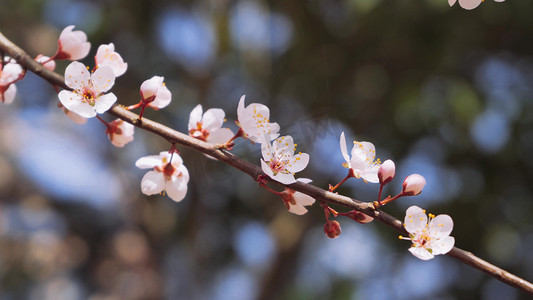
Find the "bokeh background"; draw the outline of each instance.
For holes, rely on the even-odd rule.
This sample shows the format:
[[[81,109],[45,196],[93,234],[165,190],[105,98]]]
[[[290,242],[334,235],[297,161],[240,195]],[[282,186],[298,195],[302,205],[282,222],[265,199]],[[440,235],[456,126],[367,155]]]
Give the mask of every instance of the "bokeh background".
[[[1,0],[0,31],[33,56],[54,54],[61,29],[72,24],[87,33],[93,49],[83,62],[91,66],[98,45],[111,42],[129,65],[128,72],[117,80],[113,90],[122,105],[138,103],[140,83],[155,75],[164,76],[174,98],[171,106],[159,111],[148,111],[144,115],[185,133],[190,110],[198,104],[225,109],[229,127],[233,128],[239,96],[270,106],[272,120],[281,124],[281,134],[292,134],[300,150],[311,154],[311,164],[299,176],[312,178],[317,186],[326,187],[346,176],[337,140],[343,130],[350,139],[373,141],[381,160],[394,159],[398,174],[385,193],[398,193],[403,177],[414,172],[424,175],[428,183],[421,196],[404,198],[383,208],[400,219],[408,206],[418,205],[435,214],[446,213],[454,217],[456,245],[525,278],[533,281],[533,110],[533,1],[510,0],[500,3],[488,0],[472,12],[449,6],[446,0],[306,0],[302,1],[218,0],[188,1],[135,1]],[[289,214],[278,197],[259,187],[252,179],[227,166],[187,149],[179,149],[191,174],[188,194],[180,204],[164,196],[146,197],[140,193],[140,180],[144,173],[133,165],[139,157],[170,149],[163,139],[138,130],[134,142],[121,149],[112,147],[104,133],[105,127],[94,119],[82,126],[73,123],[56,107],[58,99],[52,86],[30,73],[18,85],[16,102],[0,106],[0,299],[108,300],[115,299],[509,299],[527,299],[526,295],[445,255],[424,263],[408,253],[409,241],[398,241],[397,232],[376,222],[362,225],[341,217],[342,235],[332,241],[323,234],[324,214],[317,204],[304,216]],[[351,179],[338,192],[366,201],[376,201],[379,186]],[[240,140],[232,152],[259,165],[260,147]],[[59,62],[56,70],[62,74],[68,62]]]

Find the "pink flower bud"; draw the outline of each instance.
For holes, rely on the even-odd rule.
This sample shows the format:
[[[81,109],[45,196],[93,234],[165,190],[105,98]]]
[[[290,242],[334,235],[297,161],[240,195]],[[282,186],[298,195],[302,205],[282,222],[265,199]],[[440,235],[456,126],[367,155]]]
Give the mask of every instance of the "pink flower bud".
[[[24,77],[24,72],[21,66],[17,63],[13,62],[9,58],[4,61],[3,67],[0,71],[0,103],[10,104],[14,100],[16,92],[16,87],[14,83]]]
[[[164,82],[164,77],[158,76],[153,76],[152,78],[147,80],[143,82],[140,88],[140,91],[143,103],[148,104],[153,107],[158,109],[162,108],[166,106],[170,103],[171,99],[171,93],[166,86]]]
[[[333,239],[338,237],[341,233],[341,229],[340,224],[336,221],[328,221],[324,226],[324,231],[325,233],[328,237]]]
[[[74,25],[72,25],[65,28],[60,35],[58,42],[58,50],[54,58],[57,59],[80,60],[87,56],[90,50],[90,44],[87,40],[87,36],[84,32],[80,31],[73,31]]]
[[[55,61],[50,59],[50,57],[39,54],[35,59],[38,62],[44,65],[43,66],[43,67],[51,71],[54,71],[56,66],[56,65]]]
[[[382,163],[378,170],[378,176],[379,182],[381,185],[385,185],[393,179],[395,175],[395,165],[393,161],[389,159]]]
[[[406,177],[403,183],[403,189],[402,193],[406,196],[411,196],[420,194],[426,183],[424,177],[418,174],[413,174]]]
[[[110,127],[106,131],[109,139],[114,146],[122,148],[123,147],[134,139],[134,126],[119,119],[117,119],[109,123]]]

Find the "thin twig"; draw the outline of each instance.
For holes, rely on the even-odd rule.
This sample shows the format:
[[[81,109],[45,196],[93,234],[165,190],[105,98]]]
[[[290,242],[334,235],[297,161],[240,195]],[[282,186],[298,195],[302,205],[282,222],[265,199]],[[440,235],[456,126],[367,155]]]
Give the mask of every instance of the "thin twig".
[[[165,139],[170,143],[175,143],[199,151],[227,164],[251,176],[254,180],[260,175],[264,175],[261,168],[237,157],[227,151],[218,149],[212,145],[191,137],[161,124],[145,118],[140,121],[138,115],[127,110],[124,106],[115,105],[107,112],[112,115],[145,130],[153,133]],[[362,212],[376,219],[382,223],[397,230],[403,234],[408,234],[403,227],[401,221],[390,215],[374,207],[372,203],[363,202],[356,199],[330,192],[312,185],[300,182],[288,185],[284,185],[272,180],[266,175],[267,181],[304,193],[320,201],[342,206]],[[468,265],[484,272],[503,282],[533,295],[533,284],[482,259],[467,251],[455,247],[446,254]],[[64,77],[46,69],[39,63],[34,60],[21,49],[10,41],[0,32],[0,49],[13,58],[22,66],[46,80],[55,86],[59,86],[68,89],[64,81]]]

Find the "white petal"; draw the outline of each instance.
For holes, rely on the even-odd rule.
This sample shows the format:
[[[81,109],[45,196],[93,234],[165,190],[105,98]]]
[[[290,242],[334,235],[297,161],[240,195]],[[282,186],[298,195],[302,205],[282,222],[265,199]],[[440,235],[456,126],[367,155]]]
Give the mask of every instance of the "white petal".
[[[202,121],[202,107],[199,103],[191,112],[189,117],[188,130],[195,129],[197,128],[197,123]]]
[[[362,151],[352,151],[352,155],[349,164],[351,168],[352,169],[358,173],[364,173],[365,170],[367,166],[366,159]]]
[[[470,10],[475,8],[480,5],[483,0],[459,0],[459,5],[465,9]]]
[[[267,132],[270,136],[271,140],[274,139],[278,138],[280,134],[278,133],[280,129],[280,127],[278,123],[268,123],[267,128]]]
[[[178,177],[174,176],[173,175],[171,181],[167,181],[165,190],[166,190],[168,196],[173,200],[177,202],[181,201],[185,196],[187,192],[187,184],[185,181]]]
[[[315,200],[315,199],[308,195],[300,192],[295,192],[293,195],[294,200],[300,205],[307,206],[314,204]]]
[[[271,144],[270,143],[265,141],[267,138],[263,137],[263,141],[264,140],[261,144],[261,148],[262,156],[265,161],[271,161],[273,157],[272,148]]]
[[[164,77],[158,76],[153,76],[153,77],[147,80],[146,80],[142,83],[140,88],[141,92],[143,98],[148,98],[152,96],[155,96],[159,88],[163,83]]]
[[[44,68],[50,70],[50,71],[54,71],[56,67],[56,64],[54,60],[50,60],[50,57],[46,56],[40,54],[34,59],[38,62],[42,64],[43,64]]]
[[[274,141],[272,145],[273,149],[275,149],[276,155],[278,157],[283,156],[288,157],[292,157],[294,153],[294,149],[295,145],[294,146],[293,138],[290,136],[283,136],[278,138]]]
[[[23,71],[23,69],[19,64],[15,63],[8,63],[6,64],[5,64],[0,77],[0,84],[4,85],[13,82],[19,78]]]
[[[116,51],[113,43],[109,43],[111,44],[103,44],[98,47],[96,57],[95,55],[95,60],[97,64],[99,64],[105,60],[106,54],[108,55]]]
[[[76,90],[82,90],[84,87],[89,85],[89,81],[91,76],[85,65],[79,62],[74,61],[67,66],[65,70],[65,84],[69,87]]]
[[[211,132],[206,141],[211,144],[223,144],[230,140],[234,135],[234,133],[228,128],[220,128]]]
[[[442,214],[437,216],[431,220],[429,225],[431,234],[434,237],[438,238],[442,238],[450,235],[451,232],[453,228],[453,221],[451,217],[448,215]]]
[[[90,118],[96,116],[96,113],[93,107],[87,103],[82,101],[81,96],[75,93],[69,91],[63,90],[58,95],[60,101],[65,108],[81,116],[86,118]]]
[[[265,105],[260,103],[250,103],[246,108],[247,113],[251,116],[255,116],[260,119],[264,119],[268,120],[270,116],[269,108]]]
[[[143,176],[141,183],[141,190],[144,194],[149,195],[157,194],[161,192],[165,189],[165,184],[166,184],[164,175],[162,172],[150,171]]]
[[[103,67],[99,67],[91,76],[91,80],[96,91],[96,94],[98,94],[106,92],[111,89],[114,84],[115,80],[115,76],[112,69],[108,67],[104,66]]]
[[[63,107],[64,112],[67,116],[70,119],[75,123],[81,125],[85,124],[87,122],[87,118],[85,118]]]
[[[241,123],[245,120],[243,118],[245,117],[244,112],[245,114],[245,108],[244,103],[245,99],[245,95],[242,95],[240,99],[238,105],[237,111],[238,119],[239,123]]]
[[[221,127],[224,122],[225,113],[222,109],[214,108],[210,109],[208,109],[203,116],[202,122],[203,124],[203,128],[209,131],[210,132],[213,130],[221,128]]]
[[[345,137],[344,132],[342,132],[340,138],[340,146],[342,154],[346,162],[350,163],[350,156],[348,155],[346,141]]]
[[[96,112],[100,114],[105,112],[110,109],[111,106],[117,101],[117,97],[112,93],[108,93],[97,98],[95,102],[94,109]]]
[[[114,146],[122,148],[123,147],[127,144],[134,140],[134,127],[132,124],[122,121],[118,127],[120,130],[121,128],[121,134],[116,134],[116,133],[108,135],[109,138],[111,142]]]
[[[272,170],[268,164],[262,159],[261,160],[261,166],[264,173],[271,178],[274,178],[274,175]]]
[[[365,169],[362,176],[361,176],[365,181],[373,183],[377,183],[379,182],[379,178],[377,174],[380,166],[374,165],[370,168]]]
[[[190,176],[188,170],[183,163],[179,163],[181,164],[178,166],[174,165],[176,169],[176,174],[180,174],[180,177],[183,182],[188,183],[189,181]],[[174,160],[173,161],[174,163]]]
[[[162,85],[158,90],[156,96],[156,97],[153,102],[150,103],[150,105],[159,109],[163,108],[169,105],[171,101],[171,93],[168,88],[164,85]]]
[[[445,254],[449,252],[454,246],[455,240],[453,237],[447,236],[445,237],[440,239],[436,241],[431,244],[433,254],[436,255]]]
[[[288,174],[280,172],[279,172],[274,176],[269,176],[273,179],[283,184],[291,184],[296,182],[296,180],[292,174]]]
[[[428,260],[434,258],[434,255],[429,252],[429,251],[422,247],[412,247],[408,249],[413,255],[422,260]]]
[[[452,6],[456,3],[457,0],[448,0],[449,5]]]
[[[414,234],[423,229],[427,224],[427,217],[423,210],[420,207],[416,206],[412,206],[407,209],[406,214],[404,221],[405,225],[404,225],[406,230],[410,233]]]
[[[375,147],[372,143],[368,142],[360,142],[361,145],[365,154],[365,156],[368,160],[369,163],[373,162],[376,156]]]
[[[141,169],[146,169],[153,168],[156,166],[161,166],[162,164],[162,160],[161,156],[157,155],[152,155],[148,156],[145,156],[138,159],[135,163],[136,166]]]
[[[293,213],[297,215],[301,215],[305,214],[308,210],[304,207],[298,204],[294,205],[290,204],[292,205],[289,205],[289,212]]]
[[[84,42],[80,44],[75,48],[73,48],[70,52],[70,60],[79,60],[85,58],[88,54],[90,50],[91,45],[90,42]]]
[[[59,38],[61,40],[67,38],[71,33],[75,26],[76,25],[70,25],[66,27],[62,30],[62,31]]]
[[[0,95],[0,99],[2,99],[4,104],[8,104],[12,103],[15,97],[17,89],[16,88],[15,84],[11,84],[3,94],[4,95]],[[3,98],[3,99],[1,98],[2,96]]]
[[[312,180],[308,178],[298,178],[297,181],[305,183],[307,183],[307,184],[312,182]]]
[[[291,160],[290,165],[286,169],[292,173],[296,173],[301,171],[306,168],[309,162],[310,156],[306,153],[296,154]]]

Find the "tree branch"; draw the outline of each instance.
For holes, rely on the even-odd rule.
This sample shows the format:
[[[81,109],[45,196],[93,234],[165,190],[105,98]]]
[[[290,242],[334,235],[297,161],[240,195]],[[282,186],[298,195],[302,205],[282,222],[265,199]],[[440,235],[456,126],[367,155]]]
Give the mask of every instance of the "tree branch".
[[[191,137],[161,124],[145,118],[139,119],[137,114],[130,112],[120,105],[115,105],[107,112],[112,115],[145,130],[153,133],[165,139],[170,143],[175,143],[198,151],[211,156],[247,174],[256,180],[259,175],[264,175],[261,168],[237,157],[229,152],[218,149],[212,145]],[[300,182],[288,185],[281,184],[266,177],[267,181],[304,193],[320,201],[353,209],[373,217],[382,223],[397,230],[404,235],[408,235],[400,220],[378,209],[374,209],[372,203],[363,202],[356,199],[330,192],[312,185]],[[446,254],[468,265],[484,272],[503,282],[533,295],[533,284],[482,259],[467,251],[455,247]],[[63,76],[48,70],[29,56],[20,48],[7,39],[4,35],[0,32],[0,49],[13,58],[24,68],[36,74],[55,86],[69,89],[65,84]]]

